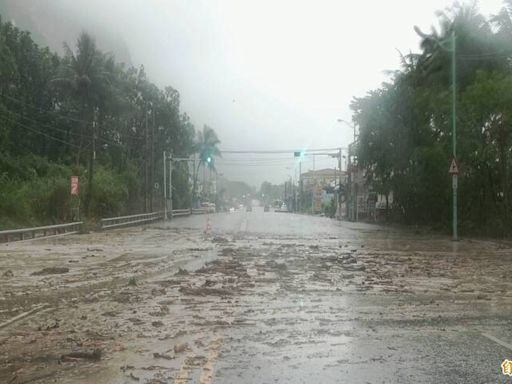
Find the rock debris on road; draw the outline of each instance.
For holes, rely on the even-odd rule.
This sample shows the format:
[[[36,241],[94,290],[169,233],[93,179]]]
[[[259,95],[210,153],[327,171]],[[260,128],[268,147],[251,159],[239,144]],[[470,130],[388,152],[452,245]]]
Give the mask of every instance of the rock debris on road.
[[[371,225],[335,222],[331,219],[258,211],[210,215],[213,234],[205,235],[205,217],[196,216],[148,226],[4,245],[0,249],[0,382],[13,383],[341,383],[443,383],[470,382],[491,383],[502,379],[500,363],[512,354],[505,346],[512,342],[512,282],[507,261],[511,250],[508,244],[479,241],[453,242],[437,235],[423,235]]]

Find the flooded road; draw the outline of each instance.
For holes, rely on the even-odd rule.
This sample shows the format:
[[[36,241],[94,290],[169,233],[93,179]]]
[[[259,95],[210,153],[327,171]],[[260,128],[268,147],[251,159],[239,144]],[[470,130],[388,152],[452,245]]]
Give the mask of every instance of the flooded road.
[[[500,362],[512,356],[512,284],[508,260],[511,254],[510,244],[465,240],[455,243],[448,238],[365,224],[338,222],[328,219],[258,210],[179,218],[170,222],[106,232],[0,245],[0,383],[369,383],[484,383],[507,382],[501,372]]]

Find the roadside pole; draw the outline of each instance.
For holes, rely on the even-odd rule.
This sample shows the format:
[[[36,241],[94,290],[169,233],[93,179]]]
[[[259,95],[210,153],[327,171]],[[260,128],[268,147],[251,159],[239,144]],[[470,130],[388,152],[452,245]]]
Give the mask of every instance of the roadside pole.
[[[167,160],[169,161],[168,172],[169,204],[169,208],[165,207],[169,213],[169,219],[172,219],[173,201],[172,203],[173,193],[172,178],[173,166],[173,162],[186,162],[187,164],[194,163],[195,165],[195,155],[193,159],[187,158],[173,157],[171,152],[166,158],[166,154],[164,151],[164,162]],[[166,165],[164,164],[164,186],[166,181]],[[190,208],[193,209],[193,202],[191,202]]]
[[[172,186],[172,177],[173,161],[172,154],[170,154],[169,157],[169,198],[170,202],[169,205],[171,214],[170,215],[171,220],[172,218],[173,204],[172,199],[173,195]]]
[[[348,155],[348,164],[347,169],[348,175],[346,197],[346,203],[347,217],[349,221],[352,221],[352,175],[351,154],[351,149],[349,144]]]
[[[452,135],[453,161],[456,166],[456,42],[455,29],[452,32],[452,129],[453,127]],[[453,240],[456,241],[458,240],[458,233],[457,210],[457,197],[458,177],[457,172],[452,172],[452,189],[453,211],[452,215],[453,223]]]
[[[164,221],[168,220],[167,219],[167,190],[166,171],[166,163],[167,159],[166,155],[166,151],[163,151],[163,180],[164,200]],[[172,216],[172,212],[171,210],[171,214]]]
[[[301,159],[299,159],[299,201],[300,209],[302,209],[303,199],[303,195],[302,180],[301,163]]]
[[[336,194],[338,205],[337,203],[338,213],[338,217],[340,221],[341,219],[341,196],[340,191],[341,193],[342,175],[342,150],[340,147],[338,154],[338,158],[339,178],[339,183],[338,187],[337,196]]]

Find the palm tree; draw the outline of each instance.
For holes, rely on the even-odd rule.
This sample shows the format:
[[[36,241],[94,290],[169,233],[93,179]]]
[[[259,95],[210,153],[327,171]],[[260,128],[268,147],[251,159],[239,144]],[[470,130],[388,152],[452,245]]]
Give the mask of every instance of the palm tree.
[[[84,204],[85,212],[88,212],[93,192],[93,182],[95,151],[95,141],[97,133],[97,114],[101,99],[105,98],[110,83],[109,74],[106,70],[109,62],[97,48],[94,40],[88,33],[82,32],[78,38],[75,52],[66,44],[64,44],[66,55],[58,77],[54,79],[53,83],[69,93],[71,97],[76,98],[79,103],[81,118],[78,149],[76,155],[76,161],[79,166],[85,136],[87,132],[90,139],[90,148],[88,166],[88,186]]]
[[[196,196],[197,178],[198,180],[199,169],[202,165],[216,172],[215,166],[214,157],[221,157],[221,152],[218,146],[220,142],[216,133],[215,130],[204,124],[203,130],[197,132],[197,136],[195,144],[195,151],[199,156],[199,162],[195,170],[193,190],[193,200],[195,201]]]

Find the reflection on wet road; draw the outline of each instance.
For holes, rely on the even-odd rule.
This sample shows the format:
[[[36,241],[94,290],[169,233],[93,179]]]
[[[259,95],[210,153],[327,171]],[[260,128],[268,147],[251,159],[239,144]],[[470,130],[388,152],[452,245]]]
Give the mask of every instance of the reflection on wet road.
[[[323,218],[255,210],[251,212],[224,213],[176,219],[171,223],[3,246],[0,250],[0,382],[25,383],[136,383],[396,383],[425,382],[431,383],[494,382],[502,380],[500,363],[511,355],[512,282],[506,262],[511,249],[508,244],[468,240],[454,243],[447,238],[370,225],[339,222]],[[99,360],[85,354],[96,349],[102,352]],[[204,234],[209,222],[212,232]]]

